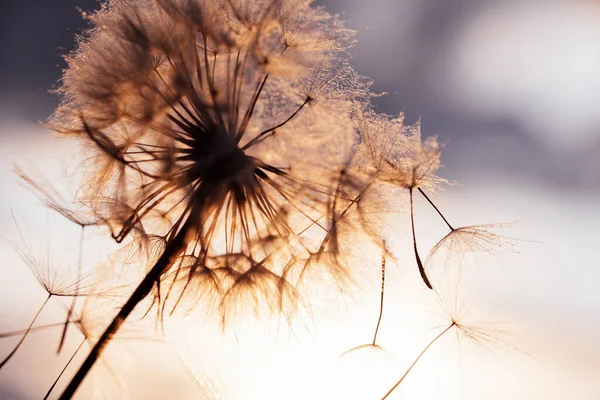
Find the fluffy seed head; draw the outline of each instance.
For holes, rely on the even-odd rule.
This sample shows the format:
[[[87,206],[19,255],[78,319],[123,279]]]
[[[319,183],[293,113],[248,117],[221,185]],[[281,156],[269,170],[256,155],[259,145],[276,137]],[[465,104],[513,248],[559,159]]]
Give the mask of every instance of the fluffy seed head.
[[[343,58],[343,50],[352,44],[352,33],[335,17],[305,0],[111,0],[90,18],[93,26],[69,59],[60,91],[62,102],[49,123],[58,132],[78,136],[93,156],[87,160],[88,177],[80,194],[119,242],[133,235],[135,240],[167,246],[178,235],[185,235],[185,243],[157,286],[157,297],[164,305],[169,297],[175,308],[185,293],[203,293],[200,297],[227,312],[237,309],[231,303],[249,300],[258,307],[260,297],[275,305],[289,304],[283,298],[295,292],[291,289],[303,275],[302,271],[291,273],[289,266],[309,266],[342,275],[348,272],[339,255],[334,207],[340,174],[352,158],[358,138],[351,115],[357,100],[367,98],[368,83],[358,76]],[[361,240],[360,224],[356,224],[356,240]]]

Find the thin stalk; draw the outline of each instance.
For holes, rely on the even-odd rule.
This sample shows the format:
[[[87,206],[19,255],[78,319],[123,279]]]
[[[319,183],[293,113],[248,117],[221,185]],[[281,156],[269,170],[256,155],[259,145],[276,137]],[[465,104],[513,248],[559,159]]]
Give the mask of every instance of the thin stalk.
[[[256,105],[262,91],[264,87],[269,76],[269,73],[266,73],[261,83],[258,85],[250,104],[247,109],[238,131],[235,138],[237,144],[239,142],[244,134],[252,116]]]
[[[382,255],[381,272],[381,289],[380,306],[379,315],[374,335],[372,345],[376,347],[376,340],[382,317],[384,301],[385,274],[386,259],[385,254],[385,250]]]
[[[43,399],[43,400],[47,400],[49,396],[60,379],[66,370],[86,341],[86,339],[84,338],[71,356],[49,389]]]
[[[56,323],[48,324],[32,327],[29,329],[24,329],[12,331],[4,332],[0,333],[0,339],[5,338],[21,335],[29,331],[30,333],[57,327],[64,325],[64,322],[60,322]],[[77,320],[70,320],[69,323],[77,322]]]
[[[424,282],[429,289],[433,289],[433,288],[428,279],[426,274],[418,252],[416,239],[414,219],[413,200],[413,190],[411,187],[409,190],[410,200],[410,204],[411,224],[413,240],[413,246],[416,260],[419,270],[421,276]]]
[[[77,273],[77,278],[75,290],[75,294],[69,307],[61,336],[61,337],[57,351],[59,354],[65,342],[67,332],[69,325],[70,319],[74,311],[74,310],[80,290],[80,284],[82,269],[83,251],[83,247],[85,226],[81,224],[81,231],[80,235],[78,256]]]
[[[293,119],[311,99],[310,96],[284,121],[272,127],[261,132],[251,140],[242,147],[242,150],[245,150],[258,142],[266,135],[274,131],[283,126]]]
[[[429,203],[436,211],[440,216],[449,228],[452,231],[456,230],[455,229],[448,221],[441,212],[436,206],[425,193],[421,188],[418,188],[419,191],[425,198]]]
[[[108,327],[100,337],[77,372],[68,385],[60,397],[60,400],[64,400],[71,399],[95,363],[101,355],[104,349],[137,305],[150,293],[156,282],[160,277],[180,254],[184,250],[187,243],[186,238],[194,222],[194,213],[192,212],[177,234],[173,238],[167,246],[161,256],[132,294]]]
[[[383,396],[381,400],[384,400],[389,397],[394,390],[400,385],[412,369],[418,362],[420,359],[435,342],[439,339],[453,327],[456,325],[453,321],[447,328],[438,335],[431,341],[429,343],[421,352],[409,367],[404,374],[388,392]]]
[[[33,327],[33,325],[40,314],[52,296],[50,293],[42,304],[33,318],[29,326],[24,333],[20,340],[14,348],[4,360],[0,364],[0,369],[9,361],[19,348]]]
[[[346,351],[339,356],[341,358],[348,354],[361,349],[365,348],[369,348],[382,349],[381,346],[377,345],[376,341],[378,333],[382,319],[384,295],[385,281],[386,252],[385,245],[384,241],[384,251],[382,255],[381,274],[381,293],[380,302],[379,315],[374,334],[373,339],[371,344],[365,344],[357,346],[351,349]]]

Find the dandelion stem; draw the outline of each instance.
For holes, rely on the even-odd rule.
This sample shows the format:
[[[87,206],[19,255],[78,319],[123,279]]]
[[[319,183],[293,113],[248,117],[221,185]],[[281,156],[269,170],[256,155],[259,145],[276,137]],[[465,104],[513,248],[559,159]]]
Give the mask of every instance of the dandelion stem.
[[[428,279],[426,274],[418,252],[416,238],[414,220],[413,197],[413,190],[411,187],[409,190],[410,202],[411,226],[412,230],[413,242],[413,246],[416,260],[419,270],[421,276],[424,282],[429,289],[433,289],[433,288]]]
[[[386,264],[385,249],[382,255],[381,272],[381,289],[380,306],[379,315],[374,335],[372,345],[376,347],[376,340],[382,317],[384,301],[384,297],[385,275],[385,268]]]
[[[457,324],[453,321],[448,327],[434,338],[421,352],[409,367],[404,374],[394,385],[382,398],[381,400],[384,400],[389,397],[394,390],[400,385],[412,369],[418,362],[420,359],[435,342],[439,339],[453,327]]]
[[[0,364],[0,369],[9,361],[19,348],[25,339],[26,337],[33,327],[33,325],[40,314],[52,296],[50,293],[42,304],[33,318],[29,326],[22,336],[20,340],[14,348],[4,360]]]
[[[421,188],[418,188],[419,191],[425,198],[429,203],[437,212],[443,220],[447,225],[451,231],[454,231],[455,229],[447,220],[441,212],[436,206],[425,193]]]
[[[43,400],[47,400],[49,396],[60,379],[66,370],[86,341],[86,339],[84,338],[73,353],[51,386],[44,397]]]
[[[186,246],[186,238],[196,218],[194,217],[195,213],[193,211],[179,231],[168,244],[161,256],[132,294],[108,327],[100,337],[75,375],[60,397],[60,400],[64,400],[71,399],[91,369],[102,353],[105,347],[108,343],[118,331],[123,323],[135,308],[150,292],[160,277],[180,254]]]

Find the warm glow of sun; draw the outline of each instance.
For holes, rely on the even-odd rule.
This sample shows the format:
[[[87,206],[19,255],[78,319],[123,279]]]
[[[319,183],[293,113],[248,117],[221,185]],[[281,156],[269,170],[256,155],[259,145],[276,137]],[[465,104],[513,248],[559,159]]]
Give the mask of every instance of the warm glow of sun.
[[[443,330],[444,320],[437,315],[434,306],[415,306],[409,298],[427,295],[422,287],[395,287],[406,274],[400,273],[398,265],[390,264],[389,292],[386,291],[384,315],[376,346],[371,346],[379,309],[379,294],[374,286],[374,293],[357,292],[356,297],[316,311],[312,315],[296,316],[290,326],[284,319],[267,321],[243,320],[226,328],[223,336],[218,325],[199,313],[191,314],[179,327],[171,324],[169,342],[176,343],[181,358],[201,384],[213,391],[214,398],[275,399],[380,399],[402,375],[430,340]],[[457,342],[455,332],[451,331],[419,362],[399,389],[389,399],[415,398],[419,399],[434,398],[459,399],[460,373],[456,351]]]

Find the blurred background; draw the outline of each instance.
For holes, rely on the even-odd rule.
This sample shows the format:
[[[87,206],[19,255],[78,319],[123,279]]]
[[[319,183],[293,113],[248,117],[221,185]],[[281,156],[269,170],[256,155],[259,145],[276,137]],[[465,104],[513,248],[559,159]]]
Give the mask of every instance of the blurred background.
[[[498,316],[512,323],[515,344],[530,356],[507,360],[503,353],[496,359],[483,349],[484,358],[423,359],[422,371],[437,371],[442,364],[461,373],[457,380],[443,381],[444,370],[426,379],[429,384],[400,392],[397,398],[434,399],[600,399],[600,291],[600,265],[596,248],[600,239],[600,1],[590,0],[324,0],[316,2],[346,20],[349,27],[357,30],[357,44],[352,50],[355,69],[374,80],[373,91],[388,95],[374,99],[379,111],[391,114],[404,112],[409,123],[421,119],[424,135],[435,135],[443,144],[441,176],[459,183],[434,196],[456,225],[519,221],[506,234],[523,239],[516,254],[503,255],[500,260],[477,268],[471,297],[486,316]],[[52,236],[61,231],[33,195],[20,186],[12,168],[13,163],[36,166],[51,176],[59,176],[76,145],[56,139],[38,121],[45,121],[58,102],[49,90],[56,86],[65,65],[61,57],[73,48],[74,38],[87,24],[80,14],[99,7],[93,0],[10,0],[2,2],[0,17],[0,235],[12,239],[16,233],[13,216],[28,227],[29,233]],[[43,298],[43,292],[31,294],[35,283],[9,243],[0,243],[0,332],[25,327]],[[55,343],[32,337],[28,347],[0,371],[0,399],[35,399],[61,363],[52,360]],[[431,331],[408,324],[414,331],[414,351],[395,355],[406,361],[418,353]],[[15,342],[0,342],[0,358]],[[423,223],[421,236],[427,236],[428,221]],[[77,229],[63,235],[77,238]],[[447,391],[433,382],[447,382]],[[358,398],[350,391],[340,398]],[[256,399],[267,396],[258,390]],[[394,315],[394,304],[387,306]]]

